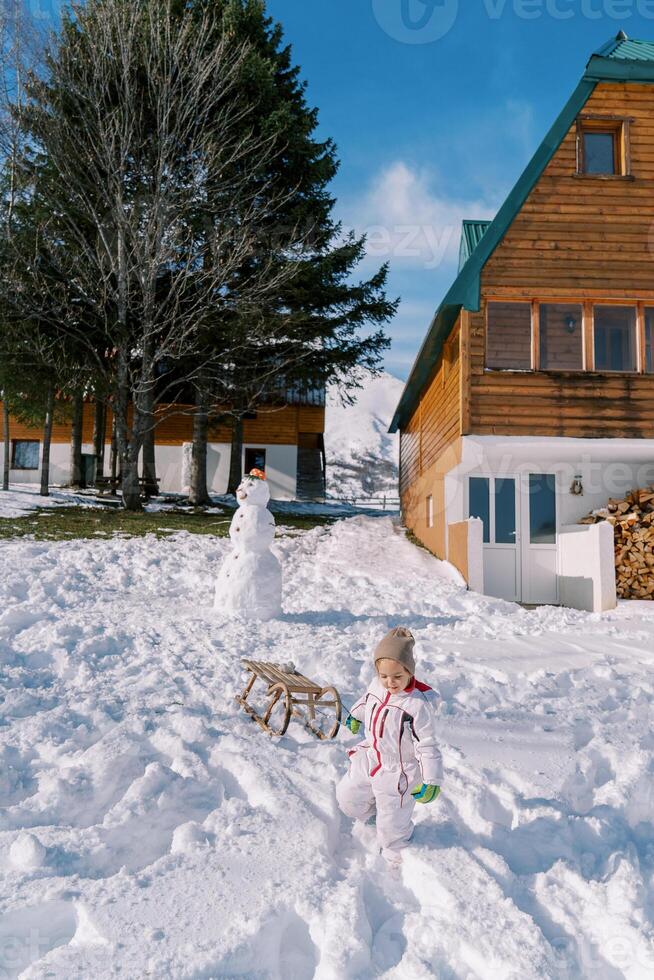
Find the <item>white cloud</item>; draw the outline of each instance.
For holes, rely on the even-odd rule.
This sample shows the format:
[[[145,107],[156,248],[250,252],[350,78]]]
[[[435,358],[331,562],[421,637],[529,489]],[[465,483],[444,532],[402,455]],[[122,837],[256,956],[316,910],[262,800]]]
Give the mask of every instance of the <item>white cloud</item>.
[[[403,161],[396,161],[374,176],[367,190],[359,200],[347,208],[348,218],[345,224],[355,230],[358,235],[366,234],[368,257],[379,263],[387,260],[414,268],[429,270],[457,264],[461,224],[463,218],[492,218],[495,210],[487,202],[476,200],[465,201],[450,198],[438,193],[436,177],[425,170],[416,170]]]

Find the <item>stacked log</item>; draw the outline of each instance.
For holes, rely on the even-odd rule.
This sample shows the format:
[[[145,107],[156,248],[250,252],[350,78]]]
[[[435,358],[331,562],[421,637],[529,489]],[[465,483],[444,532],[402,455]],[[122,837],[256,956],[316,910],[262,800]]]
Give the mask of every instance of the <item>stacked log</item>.
[[[654,486],[631,491],[624,499],[610,499],[607,507],[593,512],[578,523],[593,524],[605,520],[613,525],[614,533],[617,595],[622,599],[654,599]]]

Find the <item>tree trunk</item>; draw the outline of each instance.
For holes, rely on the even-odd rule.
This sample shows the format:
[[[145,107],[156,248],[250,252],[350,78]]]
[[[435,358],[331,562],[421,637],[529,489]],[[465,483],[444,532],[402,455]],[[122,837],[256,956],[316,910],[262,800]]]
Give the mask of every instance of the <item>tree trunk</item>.
[[[96,459],[96,477],[104,477],[104,467],[107,417],[106,404],[96,397],[94,408],[93,448]]]
[[[123,506],[128,511],[142,511],[139,488],[138,461],[140,446],[137,441],[138,420],[138,406],[133,403],[133,420],[130,434],[128,420],[129,401],[132,390],[129,381],[129,361],[130,353],[127,347],[119,350],[118,365],[117,392],[114,404],[114,409],[116,420],[116,433],[117,453],[120,463]],[[126,330],[127,324],[127,266],[124,228],[119,225],[117,235],[118,280],[118,321],[122,328]],[[117,203],[122,211],[123,205],[121,198]]]
[[[235,494],[242,478],[242,461],[243,439],[243,419],[242,415],[236,415],[233,421],[229,479],[227,491],[228,494]]]
[[[195,506],[202,506],[212,503],[208,492],[207,483],[207,451],[209,420],[209,416],[203,392],[198,388],[196,392],[196,408],[193,420],[193,434],[191,472],[189,502]]]
[[[114,409],[112,421],[111,446],[110,457],[110,470],[111,480],[115,483],[118,478],[118,452],[117,429],[116,414]]]
[[[142,443],[142,474],[145,481],[145,492],[148,497],[157,495],[158,487],[156,471],[156,463],[154,414],[152,410],[152,396],[150,392],[146,396],[146,409],[144,413],[144,427]]]
[[[43,448],[41,466],[41,479],[40,496],[49,496],[50,458],[54,405],[55,400],[54,395],[54,383],[51,382],[48,387],[45,419],[44,419],[43,442]]]
[[[138,458],[140,449],[139,432],[140,421],[136,405],[134,407],[132,425],[129,432],[128,418],[129,398],[127,384],[120,381],[114,407],[116,422],[116,431],[117,455],[120,467],[121,485],[124,509],[132,511],[142,511],[140,496],[138,466]]]
[[[9,409],[6,393],[4,393],[3,402],[3,444],[4,448],[3,469],[3,481],[2,488],[5,492],[9,490],[10,468],[11,457],[10,456],[10,432]]]
[[[139,512],[143,510],[141,499],[139,476],[139,458],[141,445],[132,426],[132,436],[127,446],[127,450],[122,459],[122,493],[124,510]]]
[[[83,416],[84,406],[84,397],[82,392],[76,392],[73,397],[73,411],[71,429],[70,482],[70,486],[77,489],[81,487],[83,482],[82,465]]]

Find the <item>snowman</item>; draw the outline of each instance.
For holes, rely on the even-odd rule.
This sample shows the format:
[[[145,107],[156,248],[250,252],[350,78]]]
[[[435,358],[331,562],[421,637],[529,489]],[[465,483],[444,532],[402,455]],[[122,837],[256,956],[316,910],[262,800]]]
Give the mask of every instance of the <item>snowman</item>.
[[[275,521],[267,506],[271,497],[265,475],[261,470],[253,469],[241,482],[236,493],[239,506],[231,522],[230,533],[233,549],[221,566],[216,584],[214,608],[228,615],[260,620],[268,620],[281,615],[282,572],[279,562],[270,550],[275,534]]]

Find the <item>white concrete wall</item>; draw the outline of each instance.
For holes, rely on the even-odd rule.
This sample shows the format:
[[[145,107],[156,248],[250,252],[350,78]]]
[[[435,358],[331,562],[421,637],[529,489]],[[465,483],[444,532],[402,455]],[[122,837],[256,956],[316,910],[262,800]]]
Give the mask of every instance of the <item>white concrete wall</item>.
[[[297,445],[270,445],[259,443],[248,443],[243,446],[243,468],[245,464],[245,448],[261,448],[266,450],[266,474],[272,498],[291,500],[295,498],[297,477]],[[156,446],[156,465],[161,489],[166,492],[183,493],[182,481],[183,447],[179,446]],[[210,493],[225,494],[228,485],[231,447],[229,443],[209,443],[207,450],[207,482]]]
[[[483,594],[484,592],[484,572],[483,549],[483,521],[478,518],[468,518],[468,585],[471,590]]]
[[[295,499],[297,483],[297,466],[298,450],[296,445],[270,445],[259,443],[247,443],[243,450],[243,467],[246,448],[264,448],[266,452],[266,473],[273,499],[290,500]],[[155,450],[156,469],[162,492],[183,493],[182,480],[183,446],[157,446]],[[228,484],[231,446],[227,443],[209,443],[207,450],[207,481],[210,493],[225,494]],[[50,483],[56,485],[66,485],[70,478],[70,446],[66,444],[53,444],[51,448],[51,462]],[[40,484],[40,470],[12,470],[10,476],[12,482],[34,484]],[[108,470],[111,448],[107,443],[105,451],[105,474]],[[83,453],[92,453],[93,447],[89,444],[83,444]],[[0,461],[2,458],[3,446],[0,442]]]
[[[243,468],[245,464],[245,448],[266,448],[266,477],[269,484],[272,499],[289,500],[295,499],[297,486],[297,471],[298,449],[297,445],[268,445],[260,443],[248,443],[244,445],[243,460]]]
[[[572,523],[592,509],[605,504],[609,497],[621,497],[630,489],[649,485],[654,482],[654,440],[478,436],[466,436],[463,440],[462,463],[454,470],[459,477],[485,473],[497,476],[534,472],[551,472],[557,474],[557,486],[562,489],[559,518],[562,525]],[[584,492],[581,497],[568,493],[575,476],[581,476]],[[464,505],[455,495],[451,501],[453,507]]]
[[[64,485],[70,481],[70,446],[66,444],[52,444],[50,454],[50,483],[56,485]],[[20,483],[40,486],[41,476],[40,468],[42,459],[42,444],[41,442],[39,456],[39,470],[10,469],[10,481],[14,483]],[[0,466],[3,458],[4,448],[4,443],[0,441]],[[84,452],[91,451],[85,448]]]
[[[654,440],[591,439],[466,436],[463,440],[462,462],[445,476],[446,524],[455,523],[467,519],[465,486],[467,477],[477,475],[510,476],[533,472],[547,472],[556,474],[557,494],[557,519],[560,526],[573,524],[592,510],[605,506],[610,497],[622,498],[630,489],[651,485],[654,481]],[[569,491],[576,476],[582,477],[583,495],[574,495]]]
[[[160,489],[165,492],[179,493],[184,492],[182,481],[183,447],[179,446],[156,446],[155,453],[156,469],[160,484]],[[210,493],[222,494],[226,492],[229,474],[230,456],[230,444],[223,444],[209,443],[207,449],[207,484]]]
[[[594,612],[601,612],[615,608],[617,603],[613,527],[607,521],[592,525],[574,525],[561,527],[557,539],[557,569],[561,602],[564,606]]]
[[[476,475],[501,476],[519,476],[530,473],[554,473],[556,477],[558,530],[574,524],[591,511],[605,506],[610,497],[622,498],[632,488],[654,484],[654,440],[616,439],[590,439],[494,436],[465,436],[463,440],[462,462],[447,474],[444,481],[445,493],[446,524],[454,524],[467,519],[466,498],[467,477]],[[519,556],[522,576],[522,601],[554,601],[532,598],[532,577],[538,573],[537,562],[543,560],[541,553],[529,547],[525,508],[523,506],[521,551]],[[570,586],[565,597],[561,593],[560,600],[571,605],[582,601]],[[571,493],[571,487],[576,478],[580,478],[583,490],[581,495]],[[555,578],[556,554],[552,552],[552,582]],[[610,597],[601,603],[614,601]]]

